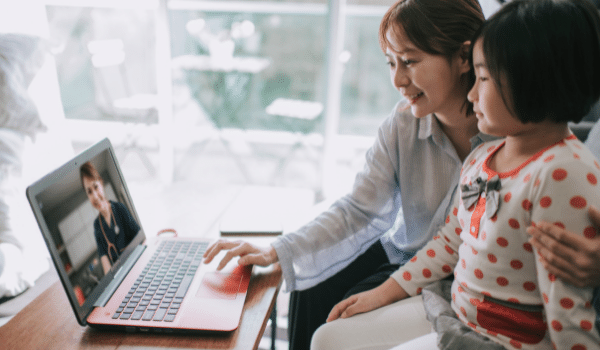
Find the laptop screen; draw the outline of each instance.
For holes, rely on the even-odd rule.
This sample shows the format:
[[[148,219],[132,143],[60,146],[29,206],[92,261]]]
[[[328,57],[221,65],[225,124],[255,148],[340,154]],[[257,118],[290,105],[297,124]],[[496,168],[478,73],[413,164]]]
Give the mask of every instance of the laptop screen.
[[[87,314],[118,268],[131,251],[145,239],[144,234],[121,172],[115,158],[114,151],[109,141],[105,139],[85,151],[53,172],[29,187],[27,195],[58,272],[66,289],[71,292],[69,298],[74,308],[80,316]]]

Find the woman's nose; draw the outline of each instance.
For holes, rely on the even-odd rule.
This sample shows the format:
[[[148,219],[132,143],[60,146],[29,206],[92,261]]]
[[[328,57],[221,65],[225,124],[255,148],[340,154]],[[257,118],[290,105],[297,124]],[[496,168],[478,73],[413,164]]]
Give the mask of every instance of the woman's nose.
[[[408,76],[404,70],[402,69],[397,69],[395,72],[393,79],[393,83],[395,87],[399,89],[399,88],[408,86],[410,84],[410,80]]]

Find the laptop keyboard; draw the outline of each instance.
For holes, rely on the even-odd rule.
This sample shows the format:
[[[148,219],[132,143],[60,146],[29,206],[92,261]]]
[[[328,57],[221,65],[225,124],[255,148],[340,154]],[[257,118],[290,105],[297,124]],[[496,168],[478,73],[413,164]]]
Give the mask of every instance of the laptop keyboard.
[[[137,279],[112,317],[113,319],[132,320],[173,322],[178,312],[183,299],[187,292],[195,274],[202,261],[202,256],[209,245],[205,242],[163,241],[158,248]]]

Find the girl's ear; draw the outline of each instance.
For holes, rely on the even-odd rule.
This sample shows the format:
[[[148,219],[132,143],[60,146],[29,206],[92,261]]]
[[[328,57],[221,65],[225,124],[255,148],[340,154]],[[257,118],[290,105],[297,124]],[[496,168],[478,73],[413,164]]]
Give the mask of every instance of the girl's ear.
[[[458,53],[459,66],[461,74],[462,73],[466,73],[470,71],[471,69],[470,63],[471,47],[471,41],[465,41],[461,46]]]

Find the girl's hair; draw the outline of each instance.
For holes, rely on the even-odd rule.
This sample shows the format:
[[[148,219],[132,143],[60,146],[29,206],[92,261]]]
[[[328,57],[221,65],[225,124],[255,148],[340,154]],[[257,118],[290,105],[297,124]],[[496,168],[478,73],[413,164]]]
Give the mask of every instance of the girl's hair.
[[[523,123],[550,120],[557,123],[578,122],[585,116],[600,97],[600,17],[597,9],[587,0],[513,0],[505,5],[482,26],[472,41],[473,46],[478,39],[482,41],[482,48],[488,71],[497,85],[505,103],[517,118]]]
[[[103,183],[103,180],[101,176],[97,170],[92,163],[88,161],[88,162],[84,163],[80,168],[80,179],[83,187],[83,179],[86,178],[94,180],[97,180]]]
[[[399,0],[390,7],[384,15],[379,27],[379,40],[381,48],[384,52],[392,46],[385,35],[390,30],[395,33],[403,30],[409,40],[419,49],[429,54],[445,56],[449,61],[453,59],[464,43],[470,41],[485,19],[480,5],[477,0]],[[473,69],[467,75],[467,90],[473,86],[475,79]],[[472,113],[472,104],[465,98],[465,105],[468,113]]]

